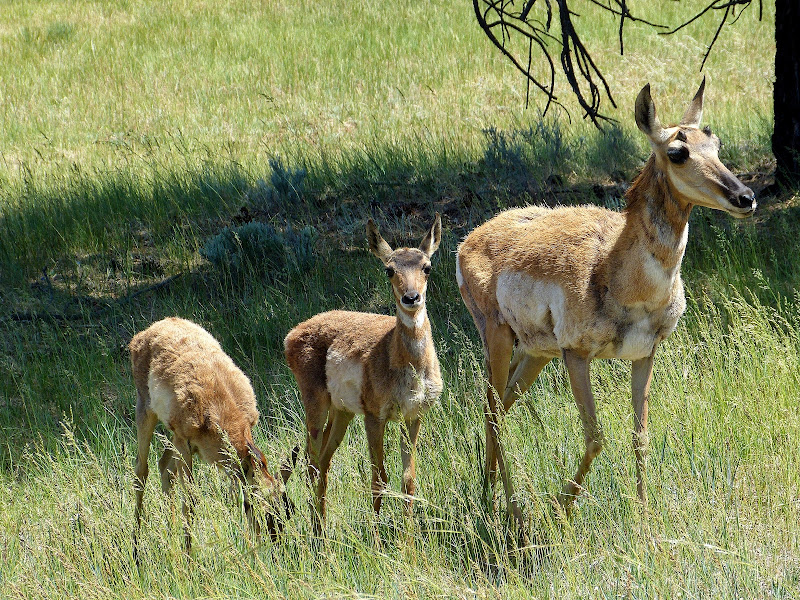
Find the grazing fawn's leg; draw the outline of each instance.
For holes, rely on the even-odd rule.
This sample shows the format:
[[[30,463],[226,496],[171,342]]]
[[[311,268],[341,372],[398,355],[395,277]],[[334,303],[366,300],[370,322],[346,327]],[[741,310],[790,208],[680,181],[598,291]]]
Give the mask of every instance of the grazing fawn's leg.
[[[387,481],[387,475],[384,464],[384,438],[386,421],[378,418],[372,415],[365,414],[365,426],[372,469],[372,481],[371,486],[373,498],[373,507],[376,513],[380,512],[383,494]]]
[[[504,411],[508,411],[516,401],[520,397],[525,393],[537,378],[541,371],[551,359],[546,357],[532,356],[525,353],[520,359],[512,362],[510,371],[511,375],[503,396],[503,401]]]
[[[149,470],[148,463],[148,455],[153,433],[158,421],[157,417],[153,412],[144,410],[140,396],[137,408],[137,456],[135,470],[136,480],[134,485],[135,489],[135,500],[133,544],[134,559],[137,565],[139,564],[138,543],[138,535],[141,519],[145,485]]]
[[[138,444],[135,471],[136,476],[135,489],[136,504],[135,505],[135,523],[138,529],[141,517],[144,491],[149,470],[148,463],[148,456],[154,430],[157,424],[158,420],[157,416],[152,411],[141,411],[137,410],[137,442]]]
[[[421,423],[418,417],[412,420],[406,420],[405,425],[405,429],[401,431],[401,452],[403,468],[402,485],[402,493],[406,495],[405,504],[405,512],[408,516],[411,513],[413,505],[413,497],[415,493],[415,459],[416,445]]]
[[[325,434],[325,443],[322,449],[319,460],[319,479],[318,486],[316,491],[320,517],[324,522],[325,516],[326,498],[326,494],[328,479],[328,473],[333,455],[340,444],[346,432],[348,426],[353,417],[353,414],[336,408],[331,405],[329,413],[329,419]]]
[[[633,443],[636,461],[637,473],[637,490],[639,498],[644,508],[647,508],[646,477],[646,458],[648,443],[647,425],[649,392],[651,383],[655,349],[652,355],[646,358],[632,362],[632,400],[634,411],[634,422]]]
[[[574,397],[579,411],[583,426],[585,439],[585,452],[573,481],[568,481],[564,486],[560,500],[568,515],[575,498],[580,492],[584,479],[590,468],[592,462],[602,449],[604,437],[596,416],[596,409],[591,387],[589,369],[590,360],[569,350],[564,350],[563,355],[567,368]]]
[[[498,419],[496,395],[496,390],[505,390],[507,385],[509,370],[514,346],[514,335],[510,327],[506,325],[486,327],[486,344],[489,379],[489,385],[487,389],[487,403],[485,408],[486,426],[486,448],[487,452],[486,463],[486,475],[485,484],[489,484],[495,477],[494,464],[496,459],[503,484],[509,511],[513,514],[518,524],[520,533],[524,536],[524,522],[521,510],[513,498],[514,488],[506,465],[498,430]]]
[[[194,511],[194,491],[192,488],[193,478],[192,469],[193,459],[191,450],[188,443],[184,440],[174,440],[176,449],[181,457],[176,457],[178,464],[178,471],[181,487],[184,494],[183,504],[184,528],[184,535],[185,549],[187,553],[191,551],[191,529]]]
[[[168,494],[171,492],[177,473],[180,457],[171,446],[167,445],[158,463],[163,493]]]

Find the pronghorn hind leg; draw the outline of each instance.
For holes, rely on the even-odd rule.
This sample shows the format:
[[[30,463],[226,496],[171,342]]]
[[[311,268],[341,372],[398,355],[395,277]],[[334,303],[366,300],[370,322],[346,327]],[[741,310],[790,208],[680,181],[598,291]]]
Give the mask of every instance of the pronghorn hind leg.
[[[324,523],[326,506],[326,497],[328,478],[328,473],[333,455],[339,446],[354,415],[346,411],[339,410],[331,405],[329,413],[329,418],[325,433],[324,443],[319,458],[319,479],[316,492],[316,499],[320,517]]]
[[[137,456],[135,470],[136,479],[135,484],[135,500],[133,546],[135,563],[139,563],[138,550],[138,535],[142,514],[144,490],[149,469],[148,464],[148,456],[154,430],[158,421],[157,416],[151,411],[144,409],[140,400],[137,410]]]
[[[365,414],[365,426],[372,470],[372,481],[371,485],[373,500],[373,507],[376,513],[380,512],[381,505],[384,491],[387,481],[387,475],[384,463],[384,438],[386,421],[378,418],[372,415]]]
[[[194,496],[192,467],[193,463],[192,451],[187,441],[175,439],[175,448],[180,455],[176,458],[178,465],[178,476],[184,496],[182,506],[184,521],[184,541],[185,549],[188,554],[191,550],[191,529],[193,520],[195,499]]]
[[[589,369],[590,359],[569,350],[564,350],[563,355],[567,368],[574,397],[579,411],[583,426],[585,441],[585,452],[573,480],[566,483],[561,494],[560,501],[565,510],[569,514],[575,498],[580,492],[584,479],[590,468],[592,462],[602,449],[604,438],[596,416],[596,409],[591,387]]]
[[[637,472],[637,492],[643,507],[646,511],[647,505],[646,478],[646,457],[648,445],[647,423],[648,415],[648,402],[653,366],[655,349],[649,357],[632,362],[632,377],[631,381],[632,393],[632,402],[634,410],[634,423],[633,442]]]
[[[310,487],[313,491],[317,486],[317,481],[320,471],[320,460],[327,431],[330,427],[326,425],[331,405],[330,395],[325,387],[316,387],[308,389],[301,389],[301,394],[305,410],[306,417],[307,437],[306,450],[308,465],[307,469]],[[322,530],[321,515],[323,508],[319,503],[319,496],[315,494],[311,509],[314,535],[320,535]]]
[[[520,507],[514,499],[514,488],[507,467],[498,432],[498,418],[496,390],[505,390],[507,385],[510,365],[514,346],[514,335],[509,325],[497,325],[486,329],[486,339],[487,365],[489,376],[489,385],[487,389],[487,402],[485,407],[486,429],[486,476],[485,483],[487,487],[495,476],[494,469],[495,460],[500,472],[509,511],[515,518],[519,527],[520,534],[524,539],[524,521]]]

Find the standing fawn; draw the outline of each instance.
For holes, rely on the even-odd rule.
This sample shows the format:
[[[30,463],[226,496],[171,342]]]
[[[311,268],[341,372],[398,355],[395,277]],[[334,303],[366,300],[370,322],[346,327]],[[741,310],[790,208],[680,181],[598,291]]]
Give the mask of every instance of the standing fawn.
[[[284,517],[290,517],[291,506],[283,486],[291,474],[293,465],[283,464],[280,482],[270,474],[264,455],[253,443],[252,430],[259,417],[254,393],[249,380],[224,351],[214,337],[201,327],[189,321],[174,317],[161,320],[134,336],[130,343],[132,370],[137,393],[136,415],[138,446],[136,466],[134,551],[137,552],[137,536],[140,524],[145,483],[148,473],[148,454],[154,430],[160,419],[173,433],[172,446],[168,446],[158,462],[163,492],[169,493],[176,477],[191,481],[193,454],[197,454],[206,462],[225,469],[237,484],[242,486],[245,513],[257,534],[261,529],[253,510],[251,494],[257,480],[272,505],[267,518],[268,531],[274,539],[282,528]],[[192,513],[191,491],[183,488],[189,500],[184,499],[183,510],[185,518],[185,545],[188,553],[191,546],[190,528]],[[297,447],[293,454],[293,462],[297,455]]]
[[[687,242],[689,213],[694,205],[718,209],[740,218],[751,216],[756,207],[753,191],[741,183],[718,159],[720,142],[708,127],[700,129],[705,79],[678,125],[664,128],[658,120],[648,84],[639,93],[634,110],[637,126],[649,139],[653,153],[626,194],[627,208],[621,213],[590,206],[556,208],[530,207],[505,211],[472,231],[458,248],[456,275],[461,295],[479,331],[485,353],[489,383],[485,408],[486,442],[485,485],[493,483],[498,465],[510,511],[522,526],[521,510],[513,499],[513,487],[498,436],[498,396],[504,412],[531,386],[544,366],[554,357],[563,356],[584,430],[585,452],[573,479],[566,482],[559,500],[568,513],[592,462],[602,449],[604,437],[596,416],[588,365],[593,358],[618,358],[632,360],[633,441],[637,470],[637,489],[642,505],[646,506],[645,471],[648,401],[655,349],[673,331],[686,306],[680,269]]]
[[[306,414],[308,470],[312,488],[318,477],[316,492],[316,509],[313,513],[315,532],[321,532],[320,519],[324,520],[327,477],[331,460],[354,414],[363,414],[372,468],[372,490],[374,511],[379,512],[387,477],[384,465],[384,434],[387,421],[404,419],[406,430],[401,433],[401,448],[403,467],[402,491],[406,496],[406,511],[410,513],[415,486],[414,453],[420,426],[420,417],[441,394],[442,382],[426,308],[426,291],[432,256],[439,246],[441,237],[441,218],[437,214],[433,225],[418,248],[401,248],[393,250],[383,238],[372,220],[368,221],[367,230],[370,251],[382,261],[391,284],[396,304],[397,317],[373,314],[339,311],[321,313],[296,326],[285,338],[285,350],[287,361],[298,383]]]

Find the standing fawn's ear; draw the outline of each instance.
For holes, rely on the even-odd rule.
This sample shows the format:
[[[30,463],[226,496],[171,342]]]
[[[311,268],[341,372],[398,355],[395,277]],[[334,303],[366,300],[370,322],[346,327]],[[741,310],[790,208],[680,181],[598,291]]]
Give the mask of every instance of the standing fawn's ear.
[[[680,123],[681,126],[699,127],[702,118],[704,89],[706,80],[704,76],[699,88],[692,101],[686,111]]]
[[[387,242],[382,238],[376,225],[372,219],[369,219],[367,225],[367,235],[370,252],[377,256],[385,265],[393,251]]]
[[[433,225],[420,244],[419,249],[430,258],[437,250],[441,241],[441,217],[439,213],[436,213]]]
[[[657,116],[655,106],[650,93],[650,84],[648,83],[642,88],[637,97],[635,105],[635,118],[638,128],[650,138],[653,142],[661,142],[663,129]]]

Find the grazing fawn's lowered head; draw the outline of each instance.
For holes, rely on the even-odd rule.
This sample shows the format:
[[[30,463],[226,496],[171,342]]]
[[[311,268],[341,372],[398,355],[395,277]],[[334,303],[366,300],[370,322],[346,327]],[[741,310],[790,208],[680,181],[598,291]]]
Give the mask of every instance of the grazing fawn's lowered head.
[[[686,211],[693,205],[703,206],[724,211],[738,218],[752,216],[757,205],[753,191],[745,185],[719,161],[720,139],[706,126],[700,130],[705,82],[705,77],[678,125],[665,128],[660,124],[650,92],[650,84],[645,85],[638,95],[635,106],[636,125],[649,138],[656,166],[664,173],[673,196]]]
[[[247,445],[248,456],[241,461],[245,481],[254,490],[256,497],[261,497],[269,508],[266,512],[266,528],[271,538],[275,540],[282,531],[287,520],[291,518],[295,510],[295,506],[286,493],[285,484],[289,479],[295,467],[300,447],[295,445],[290,458],[284,460],[280,467],[279,478],[271,474],[264,454],[257,448],[253,442],[249,441]],[[254,531],[258,536],[261,532],[261,524],[252,511],[248,509],[248,516]]]
[[[436,212],[435,221],[418,248],[400,248],[393,250],[380,234],[376,225],[371,218],[367,225],[369,250],[383,262],[387,276],[391,282],[394,296],[398,309],[398,315],[404,323],[416,323],[424,313],[427,285],[429,275],[431,271],[431,258],[438,248],[441,240],[441,216]]]

